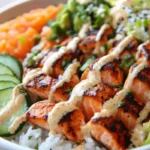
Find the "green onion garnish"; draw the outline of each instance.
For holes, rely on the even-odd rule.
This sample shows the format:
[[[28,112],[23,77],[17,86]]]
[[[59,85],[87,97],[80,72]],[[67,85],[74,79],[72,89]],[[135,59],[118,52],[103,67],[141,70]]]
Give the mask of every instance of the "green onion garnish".
[[[117,107],[119,108],[125,106],[125,103],[117,103]]]
[[[36,45],[40,42],[41,38],[40,34],[39,36],[38,34],[34,39],[34,44]]]
[[[124,89],[123,88],[123,86],[121,85],[117,85],[115,86],[112,87],[119,89],[120,90]]]
[[[88,66],[89,66],[91,62],[97,58],[98,58],[98,55],[94,54],[90,56],[86,61],[80,68],[79,70],[82,72],[84,72]]]
[[[27,63],[27,66],[30,67],[35,65],[36,61],[32,59],[29,59]]]
[[[65,91],[69,94],[72,92],[73,88],[70,88]]]
[[[101,51],[106,54],[109,49],[109,46],[107,44],[103,44],[105,45],[101,46]]]
[[[62,68],[65,70],[71,62],[70,58],[68,58],[62,61]]]

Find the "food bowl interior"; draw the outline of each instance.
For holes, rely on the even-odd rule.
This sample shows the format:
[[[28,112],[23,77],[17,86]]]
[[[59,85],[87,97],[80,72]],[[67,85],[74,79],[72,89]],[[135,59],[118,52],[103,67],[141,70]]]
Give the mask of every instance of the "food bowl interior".
[[[19,0],[13,3],[10,3],[10,4],[2,8],[0,8],[0,23],[3,23],[18,16],[23,14],[24,13],[29,12],[31,10],[38,8],[44,8],[50,5],[56,5],[60,3],[60,2],[62,3],[66,1],[67,0]],[[32,149],[25,148],[16,144],[10,142],[2,138],[0,138],[0,150],[30,150]],[[133,149],[131,150],[150,150],[150,145],[146,145],[148,146],[145,146]]]

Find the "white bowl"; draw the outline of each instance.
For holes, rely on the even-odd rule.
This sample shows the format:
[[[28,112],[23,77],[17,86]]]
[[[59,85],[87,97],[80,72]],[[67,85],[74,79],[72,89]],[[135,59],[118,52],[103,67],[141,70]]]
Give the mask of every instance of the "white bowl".
[[[18,0],[14,2],[9,4],[2,8],[0,8],[0,23],[3,23],[18,16],[24,14],[22,13],[28,12],[33,9],[39,8],[43,8],[48,7],[46,6],[53,4],[51,5],[56,5],[63,2],[68,1],[66,0]],[[0,137],[0,150],[31,150],[33,149],[26,148],[13,143],[4,139]],[[131,150],[150,150],[150,145],[146,145],[148,146],[145,146],[133,149]]]

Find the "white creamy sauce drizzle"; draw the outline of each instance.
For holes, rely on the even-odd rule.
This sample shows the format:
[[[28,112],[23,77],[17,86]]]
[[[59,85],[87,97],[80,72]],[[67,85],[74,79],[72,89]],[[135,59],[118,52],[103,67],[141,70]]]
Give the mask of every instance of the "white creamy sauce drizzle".
[[[8,131],[12,134],[14,134],[16,130],[19,126],[21,123],[26,121],[26,116],[24,115],[25,116],[17,117],[9,128]]]
[[[50,57],[46,60],[42,69],[45,74],[51,74],[53,71],[53,64],[65,54],[67,50],[66,47],[61,47],[58,52],[56,52],[49,56]]]
[[[91,25],[91,22],[87,22],[89,23],[84,24],[82,28],[79,33],[79,37],[82,39],[84,39],[86,37],[86,33],[87,33]]]
[[[68,102],[60,102],[58,103],[57,103],[50,113],[48,115],[48,119],[49,129],[53,131],[57,129],[57,125],[62,117],[64,116],[69,112],[71,112],[79,108],[76,107],[76,106]]]
[[[36,77],[44,73],[42,72],[41,68],[36,68],[38,69],[34,69],[28,72],[25,76],[23,80],[24,87],[26,85],[27,85],[29,81],[31,81]]]
[[[80,65],[80,63],[75,60],[72,64],[70,64],[64,73],[62,77],[50,91],[49,98],[50,102],[53,102],[53,95],[56,90],[57,89],[62,86],[63,86],[64,83],[68,83],[76,72],[77,72],[77,70]]]
[[[22,88],[22,84],[21,84],[17,86],[16,86],[13,91],[13,95],[11,100],[2,110],[1,108],[0,115],[0,121],[1,123],[6,121],[6,120],[12,116],[12,114],[13,114],[20,108],[23,103],[25,99],[24,95],[22,94],[20,94],[20,88]],[[16,123],[15,122],[12,129],[11,127],[10,133],[14,133],[17,128],[18,127]]]
[[[48,50],[42,50],[38,55],[33,58],[36,62],[39,62],[48,52]]]
[[[86,125],[81,127],[82,133],[83,133],[83,137],[86,138],[91,137],[91,135],[90,124],[88,122]]]
[[[143,143],[146,137],[146,135],[147,135],[145,130],[144,129],[143,125],[142,124],[142,120],[143,122],[145,118],[146,119],[150,111],[150,101],[148,101],[143,109],[139,114],[139,118],[137,119],[135,128],[133,130],[131,139],[132,143],[136,146],[141,146]]]
[[[106,30],[111,27],[107,24],[104,24],[100,29],[98,33],[97,32],[96,41],[96,45],[95,49],[93,53],[98,54],[100,53],[100,43],[99,42],[102,37],[103,33],[104,35],[105,30]]]
[[[143,50],[143,46],[147,44],[148,43],[150,42],[148,41],[142,44],[138,47],[138,50],[136,54],[136,60],[138,60],[140,56],[141,51]]]
[[[51,74],[53,71],[53,64],[63,56],[63,55],[71,50],[75,50],[77,46],[78,42],[79,44],[80,38],[76,37],[74,38],[73,39],[70,43],[69,41],[69,43],[65,48],[65,46],[60,48],[58,51],[49,56],[49,57],[45,62],[43,67],[42,70],[45,74]]]

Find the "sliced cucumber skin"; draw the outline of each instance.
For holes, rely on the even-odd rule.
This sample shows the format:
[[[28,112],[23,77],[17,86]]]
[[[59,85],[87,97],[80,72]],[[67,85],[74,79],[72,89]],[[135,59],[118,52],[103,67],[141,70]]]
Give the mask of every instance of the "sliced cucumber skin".
[[[7,74],[4,74],[0,75],[0,81],[8,81],[12,82],[16,84],[20,84],[20,81],[16,76]]]
[[[0,81],[0,90],[13,87],[13,89],[16,85],[16,84],[10,81]]]
[[[11,135],[8,130],[10,126],[17,117],[19,117],[23,116],[28,109],[28,107],[26,101],[26,99],[21,106],[20,109],[19,109],[13,114],[12,115],[12,116],[5,121],[6,122],[0,123],[0,136],[7,136]],[[18,132],[20,128],[21,128],[19,125]],[[17,133],[17,130],[16,131]]]
[[[14,75],[11,69],[5,65],[1,63],[0,64],[0,75],[1,75],[5,74]]]
[[[13,88],[8,88],[0,90],[0,110],[4,107],[10,102],[12,98]]]
[[[16,76],[17,77],[20,79],[22,79],[23,69],[22,64],[16,59],[12,56],[5,54],[1,54],[0,57],[0,63],[1,63],[9,67],[13,72]]]
[[[8,130],[8,129],[15,119],[16,117],[20,117],[25,114],[25,113],[28,109],[30,105],[31,107],[31,100],[30,98],[26,93],[24,97],[25,99],[22,105],[19,110],[18,110],[8,119],[3,123],[0,123],[0,136],[5,137],[11,136],[17,134],[23,127],[25,123],[24,121],[18,128],[14,134],[10,134]]]

